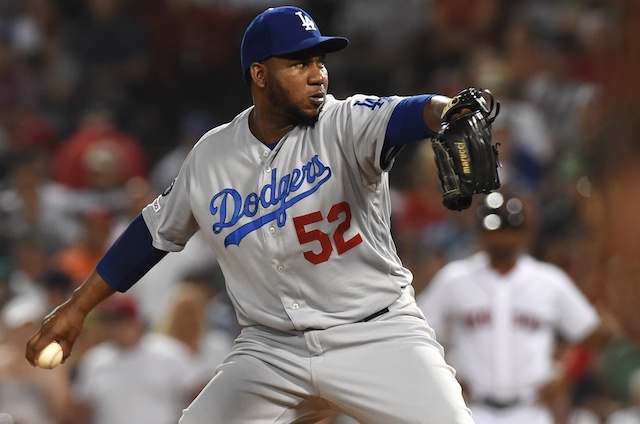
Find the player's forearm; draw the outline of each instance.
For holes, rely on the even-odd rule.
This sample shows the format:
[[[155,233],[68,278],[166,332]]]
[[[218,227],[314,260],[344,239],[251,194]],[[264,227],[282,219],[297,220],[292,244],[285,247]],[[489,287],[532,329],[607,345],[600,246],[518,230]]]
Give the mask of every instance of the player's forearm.
[[[72,294],[67,302],[67,307],[78,311],[85,316],[101,302],[116,292],[116,290],[112,287],[94,270],[89,276]]]
[[[441,116],[444,109],[451,99],[448,97],[440,95],[434,95],[425,105],[423,115],[424,121],[428,128],[432,131],[436,133],[440,131],[441,125]]]

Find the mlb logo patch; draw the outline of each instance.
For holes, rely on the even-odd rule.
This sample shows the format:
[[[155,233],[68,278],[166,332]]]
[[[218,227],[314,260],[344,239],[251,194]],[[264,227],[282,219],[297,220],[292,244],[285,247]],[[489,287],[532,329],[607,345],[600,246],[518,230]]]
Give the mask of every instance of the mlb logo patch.
[[[152,203],[152,207],[154,211],[156,213],[160,211],[161,207],[160,200],[159,202],[160,197],[159,195],[159,197],[155,199]]]

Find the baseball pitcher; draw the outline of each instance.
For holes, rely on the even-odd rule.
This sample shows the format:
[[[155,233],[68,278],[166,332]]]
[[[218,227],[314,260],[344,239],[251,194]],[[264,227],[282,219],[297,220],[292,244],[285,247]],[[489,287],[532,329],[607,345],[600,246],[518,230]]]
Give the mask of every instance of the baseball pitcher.
[[[347,38],[322,36],[313,19],[303,9],[288,7],[270,8],[255,18],[245,31],[241,50],[241,65],[255,103],[232,120],[204,134],[188,156],[173,184],[142,211],[71,298],[47,316],[27,346],[26,357],[33,365],[41,349],[54,339],[61,343],[67,358],[88,312],[115,291],[125,291],[169,252],[179,251],[200,228],[224,272],[228,291],[242,329],[233,349],[205,389],[184,411],[180,424],[312,422],[341,413],[367,424],[469,424],[473,422],[452,368],[445,363],[442,350],[414,300],[411,272],[403,266],[390,235],[390,206],[388,172],[403,145],[432,137],[438,153],[445,206],[457,210],[467,207],[471,195],[497,188],[496,152],[490,138],[490,125],[498,110],[489,92],[473,89],[451,99],[440,95],[419,95],[411,97],[360,95],[338,100],[329,94],[325,55],[347,47]]]

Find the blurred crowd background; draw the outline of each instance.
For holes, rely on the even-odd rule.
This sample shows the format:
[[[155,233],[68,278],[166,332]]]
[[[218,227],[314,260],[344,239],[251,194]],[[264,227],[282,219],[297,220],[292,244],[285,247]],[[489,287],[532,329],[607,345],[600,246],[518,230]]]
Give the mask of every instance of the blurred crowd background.
[[[230,119],[252,103],[238,60],[240,43],[246,25],[267,6],[293,4],[308,10],[324,34],[348,36],[350,47],[328,58],[330,92],[340,99],[356,93],[383,95],[438,93],[452,96],[467,86],[488,87],[503,106],[493,127],[502,165],[500,173],[504,186],[533,202],[537,237],[530,250],[537,257],[561,266],[599,310],[611,334],[609,341],[596,351],[559,355],[558,361],[573,377],[558,409],[587,409],[602,424],[615,412],[640,401],[640,379],[631,377],[640,367],[640,266],[636,258],[640,242],[640,169],[637,165],[640,92],[640,3],[636,0],[319,0],[281,2],[258,0],[0,0],[0,412],[10,412],[18,424],[68,424],[175,423],[180,411],[211,376],[238,331],[215,260],[198,235],[180,253],[169,255],[127,294],[93,314],[66,365],[50,371],[31,368],[23,356],[25,342],[45,315],[81,283],[108,247],[145,205],[169,186],[191,146],[207,130]],[[418,293],[442,265],[476,250],[478,228],[474,208],[454,213],[443,208],[431,148],[427,141],[404,148],[391,171],[393,228],[401,258],[413,272]],[[138,356],[126,354],[112,346],[134,346]],[[147,418],[123,420],[115,412]],[[131,330],[113,330],[122,323]]]

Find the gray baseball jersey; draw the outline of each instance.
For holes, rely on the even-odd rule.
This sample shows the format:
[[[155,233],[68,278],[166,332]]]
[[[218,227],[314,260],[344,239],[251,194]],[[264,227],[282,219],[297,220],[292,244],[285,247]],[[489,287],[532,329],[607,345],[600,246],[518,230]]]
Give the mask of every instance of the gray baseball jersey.
[[[411,283],[412,276],[399,259],[390,235],[390,204],[387,173],[379,165],[388,120],[401,97],[371,97],[356,95],[342,102],[329,95],[316,126],[297,126],[271,150],[250,134],[248,122],[250,107],[232,121],[205,134],[190,153],[172,187],[146,208],[143,215],[157,248],[170,251],[179,251],[197,229],[201,228],[224,272],[230,297],[236,309],[240,324],[244,326],[259,324],[282,330],[320,329],[357,321],[391,304],[400,297],[403,288]]]
[[[307,422],[342,412],[362,422],[373,424],[401,423],[468,424],[473,423],[452,368],[445,363],[442,352],[414,299],[410,272],[402,266],[390,235],[390,207],[388,175],[380,165],[387,124],[401,97],[371,97],[357,95],[340,102],[329,95],[315,126],[296,126],[271,149],[250,134],[248,120],[251,108],[238,115],[234,120],[205,134],[186,160],[172,187],[143,210],[143,216],[153,237],[155,248],[179,251],[197,229],[201,228],[224,272],[228,291],[243,329],[232,350],[212,380],[183,414],[180,424],[224,423]],[[374,314],[376,319],[362,321]]]

